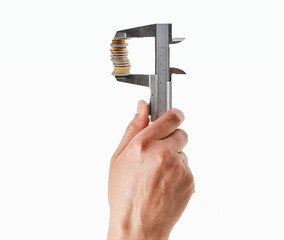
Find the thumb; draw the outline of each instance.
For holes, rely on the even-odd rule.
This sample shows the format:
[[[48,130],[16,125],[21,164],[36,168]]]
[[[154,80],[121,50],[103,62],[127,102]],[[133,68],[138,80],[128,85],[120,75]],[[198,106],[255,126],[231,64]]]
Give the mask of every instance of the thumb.
[[[118,156],[125,148],[134,137],[141,131],[148,126],[149,122],[148,111],[146,102],[142,100],[138,101],[137,112],[134,118],[130,123],[127,128],[125,133],[115,153],[114,152],[114,156]]]

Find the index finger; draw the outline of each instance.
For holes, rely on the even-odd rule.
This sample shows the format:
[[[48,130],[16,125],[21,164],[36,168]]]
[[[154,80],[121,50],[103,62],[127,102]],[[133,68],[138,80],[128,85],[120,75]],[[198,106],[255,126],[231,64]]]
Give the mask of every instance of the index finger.
[[[184,114],[179,110],[175,108],[172,108],[156,120],[149,126],[145,129],[144,130],[143,135],[147,137],[148,138],[159,140],[159,139],[163,139],[167,137],[175,131],[178,127],[184,120]]]

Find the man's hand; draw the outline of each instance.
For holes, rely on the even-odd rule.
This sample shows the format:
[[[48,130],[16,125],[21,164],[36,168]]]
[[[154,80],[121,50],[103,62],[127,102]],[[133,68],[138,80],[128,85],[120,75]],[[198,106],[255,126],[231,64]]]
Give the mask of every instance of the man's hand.
[[[154,122],[149,125],[149,121],[146,102],[140,101],[138,105],[138,110],[136,115],[129,125],[121,142],[111,160],[109,178],[109,190],[108,195],[110,207],[110,220],[108,236],[108,240],[144,240],[149,239],[153,240],[168,239],[171,230],[181,215],[194,191],[194,185],[193,176],[188,166],[187,157],[182,151],[188,140],[187,134],[182,130],[177,128],[184,121],[184,116],[182,112],[176,109],[171,109]]]

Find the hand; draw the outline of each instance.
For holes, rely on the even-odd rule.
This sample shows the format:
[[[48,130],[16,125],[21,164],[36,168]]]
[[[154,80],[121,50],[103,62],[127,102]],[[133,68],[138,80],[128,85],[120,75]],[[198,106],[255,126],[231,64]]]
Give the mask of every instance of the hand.
[[[149,125],[149,121],[146,102],[140,101],[138,105],[138,111],[134,118],[129,125],[121,142],[111,160],[109,176],[109,189],[108,196],[110,207],[110,221],[108,235],[108,240],[144,240],[149,239],[153,240],[168,239],[171,230],[181,215],[194,191],[194,185],[193,176],[187,164],[187,157],[182,151],[188,140],[187,134],[182,130],[176,128],[184,121],[184,115],[180,110],[172,109],[165,113],[158,119]]]

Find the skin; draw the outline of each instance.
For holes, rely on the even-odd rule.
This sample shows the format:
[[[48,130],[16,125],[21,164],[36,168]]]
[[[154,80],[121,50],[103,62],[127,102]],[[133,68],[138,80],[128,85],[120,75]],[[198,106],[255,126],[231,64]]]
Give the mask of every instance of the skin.
[[[110,220],[108,234],[108,240],[167,240],[173,227],[180,217],[184,210],[191,196],[194,192],[194,183],[193,176],[188,166],[188,161],[186,156],[182,151],[188,140],[187,134],[182,130],[178,128],[184,119],[183,113],[177,109],[171,109],[150,125],[147,110],[147,105],[145,101],[140,101],[138,104],[137,113],[129,125],[117,149],[112,157],[110,165],[109,180],[108,197],[110,208]]]

